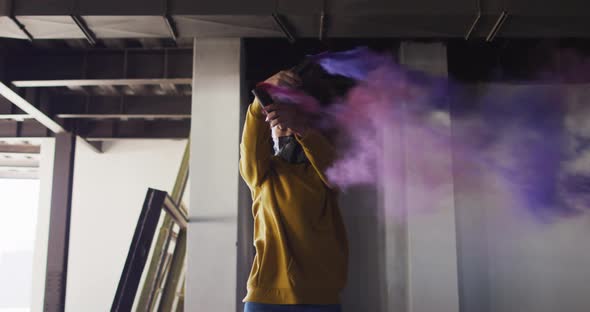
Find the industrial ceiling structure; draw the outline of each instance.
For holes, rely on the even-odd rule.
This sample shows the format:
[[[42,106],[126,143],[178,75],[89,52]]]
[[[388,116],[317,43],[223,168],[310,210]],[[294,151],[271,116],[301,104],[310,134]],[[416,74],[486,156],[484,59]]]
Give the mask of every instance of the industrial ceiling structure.
[[[0,5],[0,36],[24,39],[60,39],[87,38],[92,41],[109,38],[167,38],[218,37],[282,37],[287,29],[293,37],[396,37],[415,38],[482,37],[491,39],[495,36],[506,37],[588,37],[587,30],[590,23],[584,0],[450,0],[446,1],[426,0],[389,1],[385,0],[303,0],[299,1],[279,0],[252,0],[248,1],[232,0],[204,1],[182,0],[128,0],[124,1],[108,0],[101,1],[85,0],[1,0]]]
[[[102,141],[130,138],[187,138],[190,128],[192,65],[192,38],[242,37],[247,38],[281,38],[293,42],[301,38],[456,38],[468,40],[492,41],[498,38],[583,38],[589,37],[590,19],[583,0],[451,0],[447,1],[429,0],[394,1],[382,0],[300,0],[228,0],[206,1],[181,0],[0,0],[0,140],[0,154],[8,157],[6,166],[14,175],[14,147],[5,147],[16,143],[30,162],[36,157],[29,152],[32,138],[49,137],[61,132],[72,132],[100,151]],[[25,169],[20,171],[25,177],[31,170]]]

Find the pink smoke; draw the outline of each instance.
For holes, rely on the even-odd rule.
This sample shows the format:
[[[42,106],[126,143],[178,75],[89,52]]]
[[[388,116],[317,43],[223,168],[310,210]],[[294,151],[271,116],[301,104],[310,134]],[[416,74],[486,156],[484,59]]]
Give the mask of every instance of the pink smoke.
[[[300,105],[305,111],[319,113],[329,118],[331,126],[336,127],[345,139],[340,152],[340,157],[326,173],[330,181],[344,190],[352,186],[365,184],[374,185],[387,192],[400,188],[413,194],[412,211],[426,211],[445,206],[452,200],[453,186],[448,183],[457,177],[467,181],[483,174],[500,183],[509,194],[506,202],[515,202],[540,217],[574,215],[581,210],[589,208],[590,172],[568,171],[565,165],[581,153],[564,153],[567,131],[563,123],[563,88],[538,90],[533,88],[506,93],[507,87],[496,89],[489,87],[486,94],[475,99],[469,97],[461,98],[457,96],[468,92],[444,79],[431,77],[423,73],[408,70],[394,62],[391,57],[377,54],[363,47],[342,53],[324,53],[313,58],[330,73],[357,79],[358,83],[347,95],[326,108],[321,108],[315,99],[299,91],[270,87],[269,92],[277,98]],[[590,134],[583,143],[590,147]],[[450,111],[451,104],[455,112],[451,121]],[[396,216],[401,211],[392,211]]]

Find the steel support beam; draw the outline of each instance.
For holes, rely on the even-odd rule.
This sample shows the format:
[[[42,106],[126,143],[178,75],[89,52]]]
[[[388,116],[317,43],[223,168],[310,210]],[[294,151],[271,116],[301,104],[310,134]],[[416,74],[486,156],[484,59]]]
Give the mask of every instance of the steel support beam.
[[[184,119],[190,119],[192,115],[188,114],[57,114],[56,117],[64,119],[121,119],[125,120],[132,119],[146,119],[150,120],[157,119],[171,119],[175,120]]]
[[[90,45],[94,46],[97,44],[97,40],[95,35],[93,31],[89,28],[84,20],[81,16],[77,15],[71,15],[72,20],[73,20],[80,30],[83,33]]]
[[[40,145],[24,144],[17,144],[15,141],[15,144],[6,144],[6,139],[0,138],[1,143],[0,144],[0,154],[8,154],[31,155],[38,155],[40,152]],[[13,139],[9,140],[13,142]]]
[[[104,86],[135,86],[158,85],[164,84],[177,85],[189,85],[193,82],[191,78],[152,79],[83,79],[61,80],[24,80],[12,81],[12,84],[17,87],[24,88],[59,87],[66,87],[70,88],[79,87]]]
[[[40,123],[49,129],[53,132],[57,134],[65,132],[65,129],[60,125],[49,117],[44,113],[26,100],[7,86],[4,83],[0,82],[0,95],[4,97],[29,115],[35,119]]]
[[[22,121],[25,119],[33,119],[33,117],[27,114],[0,114],[0,120],[9,120]]]
[[[67,275],[68,254],[72,189],[76,137],[69,133],[59,133],[56,135],[55,148],[55,155],[52,190],[48,245],[46,279],[44,302],[44,311],[53,312],[61,312],[65,310],[65,302]]]

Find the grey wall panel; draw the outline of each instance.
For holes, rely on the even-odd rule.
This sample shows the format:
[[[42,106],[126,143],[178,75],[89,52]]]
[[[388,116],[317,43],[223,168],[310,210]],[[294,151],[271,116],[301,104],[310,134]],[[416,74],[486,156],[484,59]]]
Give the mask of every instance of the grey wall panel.
[[[377,189],[359,187],[345,191],[340,198],[340,204],[347,231],[349,243],[349,259],[348,284],[341,297],[344,311],[369,311],[382,312],[391,311],[386,307],[387,301],[386,285],[388,276],[386,272],[387,266],[394,259],[386,259],[385,248],[385,234],[383,224],[382,209],[379,205]]]

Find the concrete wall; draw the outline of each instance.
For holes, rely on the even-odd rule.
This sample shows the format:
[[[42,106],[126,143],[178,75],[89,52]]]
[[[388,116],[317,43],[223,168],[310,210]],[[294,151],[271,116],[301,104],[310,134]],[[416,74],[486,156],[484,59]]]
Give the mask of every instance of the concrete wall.
[[[97,312],[109,311],[112,303],[143,202],[148,187],[171,192],[179,167],[187,140],[128,140],[104,143],[104,153],[98,154],[78,139],[76,146],[68,268],[66,311],[76,312],[80,311]]]

